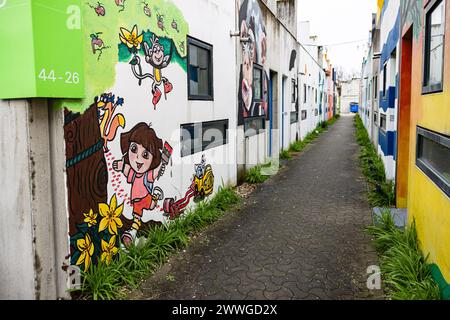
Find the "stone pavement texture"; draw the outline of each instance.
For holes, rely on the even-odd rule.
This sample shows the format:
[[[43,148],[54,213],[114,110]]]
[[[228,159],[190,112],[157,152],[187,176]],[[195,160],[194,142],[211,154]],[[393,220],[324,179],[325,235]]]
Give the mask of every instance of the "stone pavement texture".
[[[342,117],[300,155],[288,163],[279,174],[260,186],[246,201],[241,209],[226,216],[213,226],[194,239],[187,250],[176,255],[152,277],[144,282],[139,289],[130,296],[135,299],[231,299],[235,300],[318,299],[383,299],[382,291],[369,291],[366,286],[368,266],[377,264],[377,256],[370,239],[362,229],[371,223],[371,210],[366,200],[366,183],[358,165],[359,148],[354,135],[353,117]]]

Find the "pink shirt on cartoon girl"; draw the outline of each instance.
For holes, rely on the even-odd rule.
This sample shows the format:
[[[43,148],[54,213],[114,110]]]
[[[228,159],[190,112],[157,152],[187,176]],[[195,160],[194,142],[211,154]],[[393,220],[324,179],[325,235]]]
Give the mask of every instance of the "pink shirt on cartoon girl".
[[[133,201],[142,199],[149,195],[149,193],[144,183],[144,177],[146,173],[147,175],[148,182],[153,183],[154,181],[154,177],[153,170],[150,171],[141,175],[136,174],[135,172],[131,167],[130,169],[127,178],[127,182],[131,184],[132,182],[131,195],[131,199],[133,203]],[[133,182],[133,176],[136,175]]]

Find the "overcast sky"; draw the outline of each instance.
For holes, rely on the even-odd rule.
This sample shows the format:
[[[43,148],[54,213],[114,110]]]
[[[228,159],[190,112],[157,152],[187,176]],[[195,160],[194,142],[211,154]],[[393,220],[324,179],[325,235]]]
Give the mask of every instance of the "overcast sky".
[[[329,52],[332,63],[336,66],[341,66],[347,73],[355,71],[360,72],[361,68],[362,59],[367,49],[367,45],[371,23],[372,13],[376,13],[377,9],[377,0],[298,0],[299,12],[299,21],[310,21],[311,25],[311,35],[318,35],[320,44],[329,45]],[[332,44],[342,43],[363,40],[357,43],[334,45]]]

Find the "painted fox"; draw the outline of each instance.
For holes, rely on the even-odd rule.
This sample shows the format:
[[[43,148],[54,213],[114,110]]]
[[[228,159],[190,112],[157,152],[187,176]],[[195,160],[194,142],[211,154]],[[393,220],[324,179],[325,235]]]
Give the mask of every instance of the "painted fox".
[[[125,118],[121,113],[114,115],[115,110],[118,106],[122,106],[124,102],[123,98],[118,97],[115,102],[115,96],[111,93],[104,93],[96,102],[97,107],[99,112],[100,130],[104,143],[103,147],[105,152],[109,152],[108,145],[108,141],[113,141],[118,131],[119,127],[125,128]]]

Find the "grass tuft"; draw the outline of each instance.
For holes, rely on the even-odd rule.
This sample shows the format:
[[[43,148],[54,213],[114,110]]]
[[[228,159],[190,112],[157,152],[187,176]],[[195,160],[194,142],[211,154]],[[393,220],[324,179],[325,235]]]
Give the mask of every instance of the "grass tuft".
[[[232,209],[241,202],[241,198],[231,189],[222,187],[211,200],[199,203],[194,210],[188,211],[184,216],[166,225],[156,226],[148,230],[145,235],[145,240],[132,245],[125,250],[121,250],[114,260],[109,264],[104,263],[92,264],[87,272],[82,272],[81,289],[71,291],[84,299],[107,300],[126,298],[126,287],[137,288],[145,277],[149,276],[165,263],[170,256],[188,245],[190,237],[216,221],[228,211]]]
[[[269,177],[265,175],[262,174],[261,171],[262,166],[255,166],[248,171],[245,177],[245,181],[248,183],[253,184],[259,184],[265,182]]]
[[[292,156],[288,150],[282,150],[279,155],[280,159],[285,160],[291,160],[292,158]]]
[[[374,244],[380,256],[380,265],[388,297],[394,300],[440,300],[440,289],[433,279],[430,266],[427,262],[428,258],[423,256],[420,250],[415,223],[403,230],[396,227],[389,210],[385,210],[380,217],[376,219],[375,225],[368,227],[367,232],[374,237]]]
[[[368,199],[371,206],[376,207],[392,207],[395,203],[395,197],[394,182],[386,180],[385,169],[381,157],[379,157],[358,114],[355,118],[356,135],[357,141],[360,145],[361,149],[359,157],[362,171],[369,183],[369,190]]]

